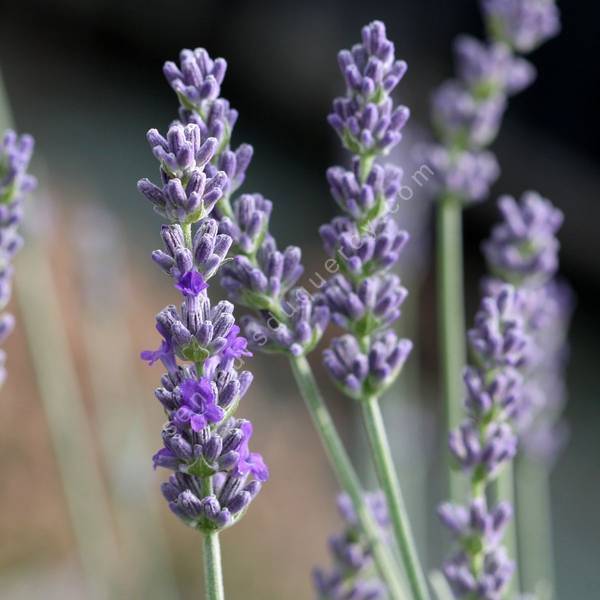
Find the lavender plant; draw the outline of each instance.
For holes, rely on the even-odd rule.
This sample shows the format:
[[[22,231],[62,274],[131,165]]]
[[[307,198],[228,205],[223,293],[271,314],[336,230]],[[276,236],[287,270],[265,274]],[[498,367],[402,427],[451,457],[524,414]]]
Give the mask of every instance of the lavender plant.
[[[231,137],[238,114],[220,94],[227,63],[221,58],[213,60],[203,48],[181,51],[179,65],[167,61],[163,71],[180,102],[179,117],[182,124],[197,126],[203,136],[210,135],[217,141],[205,167],[206,177],[216,177],[223,172],[227,177],[227,182],[219,186],[223,194],[213,203],[219,234],[232,240],[233,260],[224,264],[221,270],[221,283],[233,302],[250,310],[240,321],[251,347],[269,353],[279,353],[288,357],[299,387],[341,486],[351,499],[364,531],[371,544],[378,570],[387,583],[393,598],[401,598],[401,587],[391,553],[385,546],[376,523],[366,505],[360,483],[322,398],[305,355],[317,345],[329,320],[329,308],[324,304],[317,304],[312,296],[297,284],[303,272],[300,249],[292,246],[280,251],[268,228],[273,204],[259,194],[236,194],[243,181],[252,156],[252,147],[244,143],[235,150],[231,150]],[[159,199],[159,211],[169,200],[154,187],[144,184],[147,197]],[[169,270],[174,256],[164,253],[154,257]],[[168,150],[157,150],[161,156]]]
[[[321,299],[329,308],[334,322],[348,332],[334,340],[323,355],[324,363],[333,380],[344,394],[360,402],[379,481],[388,502],[392,526],[414,598],[428,598],[427,586],[419,562],[382,418],[378,400],[397,378],[412,348],[411,341],[399,338],[391,327],[400,315],[400,307],[407,294],[398,277],[389,272],[397,263],[409,236],[407,232],[400,230],[393,218],[401,184],[402,170],[390,164],[379,165],[375,161],[384,157],[401,139],[401,131],[409,117],[408,107],[394,105],[391,95],[407,70],[406,62],[395,59],[394,44],[387,38],[384,24],[376,21],[363,28],[361,43],[339,53],[338,60],[346,85],[346,96],[335,99],[328,121],[339,135],[343,145],[352,155],[352,168],[348,170],[339,166],[329,168],[327,175],[333,197],[344,213],[320,229],[326,253],[333,259],[336,274],[326,284]]]
[[[508,195],[498,201],[504,220],[493,229],[491,237],[483,247],[491,272],[500,279],[486,280],[484,287],[484,299],[469,338],[475,364],[465,370],[464,380],[467,391],[468,420],[450,435],[449,444],[452,454],[464,471],[470,474],[471,484],[469,506],[443,504],[439,511],[441,518],[460,541],[460,550],[444,565],[444,572],[456,595],[495,599],[503,596],[516,565],[517,554],[513,531],[507,536],[508,551],[501,543],[513,511],[514,495],[511,485],[499,485],[505,479],[512,483],[512,470],[508,468],[516,454],[518,437],[533,420],[541,396],[532,376],[545,353],[540,336],[548,322],[545,317],[548,281],[557,271],[559,245],[555,235],[562,222],[563,214],[537,193],[524,194],[520,205]],[[485,489],[495,485],[496,506],[488,508]]]
[[[239,521],[270,475],[261,455],[250,451],[249,444],[253,431],[252,422],[234,416],[239,403],[250,387],[253,375],[248,371],[240,371],[237,359],[251,355],[235,321],[233,305],[227,301],[212,303],[208,294],[209,282],[225,260],[232,241],[229,236],[218,232],[218,222],[210,216],[216,204],[232,184],[226,171],[206,168],[218,149],[219,139],[210,136],[196,123],[171,125],[165,137],[153,128],[147,135],[153,153],[160,163],[160,185],[141,179],[137,187],[152,203],[156,211],[169,222],[160,228],[164,249],[153,252],[153,259],[172,280],[181,297],[181,306],[169,305],[157,314],[156,327],[163,340],[158,349],[142,353],[142,358],[151,364],[160,360],[167,371],[155,393],[167,416],[162,432],[163,447],[153,456],[154,465],[174,472],[162,486],[162,492],[172,512],[185,523],[203,533],[207,599],[224,599],[220,558],[219,533]]]
[[[462,388],[459,374],[465,361],[463,280],[462,267],[462,207],[487,198],[490,187],[499,175],[499,168],[495,156],[486,149],[497,136],[508,99],[531,84],[536,74],[533,65],[517,54],[531,52],[559,32],[559,12],[553,0],[482,0],[481,6],[488,34],[487,40],[483,42],[469,36],[459,36],[455,43],[456,77],[442,84],[432,97],[432,120],[439,143],[425,147],[422,153],[434,172],[438,195],[437,234],[440,343],[440,358],[443,374],[443,389],[449,430],[459,423]],[[457,482],[451,476],[450,485],[452,498],[458,499],[460,495]]]
[[[371,548],[366,540],[350,499],[346,494],[339,494],[337,502],[339,512],[345,523],[345,527],[342,533],[330,537],[329,546],[334,565],[330,572],[319,568],[314,570],[313,577],[315,587],[319,600],[382,600],[388,598],[387,588],[375,570]],[[390,531],[390,523],[386,500],[381,492],[366,494],[366,501],[384,536],[389,537]]]
[[[502,285],[493,288],[483,299],[475,320],[475,325],[468,335],[473,358],[472,364],[464,371],[464,380],[467,391],[465,404],[467,418],[449,437],[450,450],[459,467],[469,476],[470,486],[466,505],[443,503],[439,509],[440,518],[458,540],[457,552],[444,564],[443,571],[456,597],[481,598],[487,600],[498,600],[503,597],[515,567],[502,544],[503,532],[512,514],[512,505],[505,501],[492,506],[487,501],[488,489],[509,461],[514,458],[517,448],[517,437],[513,429],[513,421],[523,394],[523,379],[520,369],[528,363],[531,340],[527,333],[522,299],[519,292],[509,285]]]
[[[14,328],[14,316],[4,310],[11,299],[13,270],[12,262],[15,256],[22,246],[23,242],[18,230],[23,217],[23,206],[26,196],[35,189],[36,179],[27,172],[34,146],[34,139],[29,135],[25,134],[20,136],[11,130],[5,130],[0,143],[0,345],[4,342]],[[4,351],[0,349],[0,386],[4,382],[6,375],[6,356]]]
[[[511,495],[514,484],[519,498],[519,543],[524,585],[532,590],[542,578],[552,586],[551,565],[552,561],[551,538],[548,529],[551,521],[544,486],[544,474],[565,441],[566,425],[561,417],[561,410],[565,400],[563,376],[566,338],[573,297],[566,284],[555,279],[558,268],[559,243],[556,235],[563,221],[563,214],[537,192],[525,192],[519,202],[509,196],[500,197],[498,203],[503,219],[493,230],[489,240],[485,242],[483,248],[490,270],[499,280],[511,282],[520,289],[527,329],[533,341],[529,363],[524,373],[524,390],[516,416],[516,426],[525,458],[517,463],[516,480],[508,473],[504,494]],[[546,540],[533,553],[527,549],[528,539]],[[545,564],[536,569],[529,566],[536,561],[535,554],[542,554]],[[543,522],[537,527],[532,525],[536,520],[529,507],[534,503],[533,514],[547,513],[537,520]],[[536,497],[530,499],[525,490],[538,490]],[[488,288],[500,285],[497,279],[487,283]],[[531,460],[542,470],[527,467]],[[533,484],[542,480],[542,488]]]

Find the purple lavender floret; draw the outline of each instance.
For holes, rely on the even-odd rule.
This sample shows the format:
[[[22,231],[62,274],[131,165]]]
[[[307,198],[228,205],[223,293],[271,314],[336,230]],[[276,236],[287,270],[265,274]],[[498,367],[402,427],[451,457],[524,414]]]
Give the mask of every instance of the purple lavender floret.
[[[163,344],[167,345],[175,356],[183,360],[188,360],[196,362],[204,360],[211,355],[221,353],[228,344],[228,337],[236,323],[233,314],[233,305],[226,301],[220,301],[212,308],[210,300],[203,289],[195,295],[188,293],[187,289],[181,292],[184,298],[180,308],[170,305],[158,313],[156,318],[158,331],[163,337]]]
[[[207,280],[215,274],[225,259],[233,241],[229,235],[218,233],[219,227],[218,222],[211,218],[205,218],[199,225],[194,235],[191,248],[186,247],[182,228],[179,224],[163,225],[161,229],[161,235],[164,245],[164,250],[155,250],[152,254],[152,259],[168,274],[179,282],[184,278],[191,279],[192,273],[197,273],[203,280]]]
[[[19,136],[12,130],[5,130],[0,143],[0,344],[3,344],[14,328],[15,320],[11,314],[3,312],[11,298],[13,270],[12,261],[23,245],[23,241],[18,231],[23,215],[23,206],[26,196],[36,188],[36,179],[27,172],[33,151],[34,141],[32,137],[26,134]],[[5,363],[6,359],[5,351],[0,350],[0,385],[4,382],[6,375]]]
[[[312,350],[320,339],[329,321],[329,309],[325,306],[316,304],[312,294],[296,285],[303,271],[301,263],[301,252],[299,248],[291,246],[282,251],[278,249],[274,238],[263,229],[253,243],[250,239],[249,247],[256,248],[250,255],[240,254],[223,268],[221,282],[233,302],[258,311],[255,316],[245,315],[241,322],[252,347],[267,352],[285,353],[294,356],[299,356]],[[261,218],[266,219],[270,204],[264,209],[258,209],[263,214]]]
[[[483,600],[501,600],[504,596],[505,591],[514,571],[514,564],[509,558],[505,549],[501,547],[485,553],[482,569],[482,573],[479,578],[475,578],[471,571],[468,554],[464,552],[458,552],[444,564],[443,571],[456,597],[479,598]]]
[[[432,120],[439,143],[421,146],[417,151],[418,158],[430,167],[434,174],[435,192],[440,198],[450,198],[466,203],[484,200],[489,193],[490,188],[499,175],[499,168],[494,156],[483,150],[492,143],[498,134],[509,97],[523,90],[533,82],[537,73],[532,64],[514,52],[529,52],[534,47],[524,44],[510,45],[504,36],[498,36],[491,22],[498,23],[498,13],[510,18],[512,30],[521,26],[524,31],[535,27],[531,15],[534,5],[550,7],[552,12],[557,12],[552,0],[483,0],[482,7],[490,33],[489,39],[483,42],[466,35],[458,36],[454,45],[456,69],[456,78],[444,82],[432,95]],[[539,36],[538,41],[542,42],[548,36]],[[527,5],[527,11],[518,8]]]
[[[217,473],[214,477],[214,493],[206,497],[199,485],[199,478],[180,472],[176,472],[161,486],[161,490],[172,512],[190,526],[195,527],[206,527],[214,529],[222,529],[228,527],[241,518],[249,505],[261,489],[261,481],[257,479],[249,481],[247,477],[243,475]]]
[[[559,245],[556,234],[563,222],[563,213],[536,192],[529,191],[523,194],[519,203],[511,196],[504,196],[499,199],[498,204],[504,220],[492,230],[491,237],[482,247],[491,271],[500,278],[520,286],[535,287],[542,285],[554,276],[557,270]]]
[[[166,137],[161,136],[156,129],[149,130],[147,137],[154,155],[160,163],[161,186],[156,185],[147,179],[143,179],[138,182],[138,189],[153,205],[157,213],[174,223],[189,224],[197,222],[209,214],[223,195],[228,179],[225,171],[217,171],[207,177],[204,169],[215,154],[217,142],[214,138],[208,138],[202,142],[199,128],[195,125],[191,124],[184,127],[177,124],[170,127]]]
[[[156,159],[161,163],[161,167],[167,174],[168,178],[177,178],[182,179],[187,178],[196,170],[201,172],[206,164],[211,160],[215,153],[217,144],[216,138],[210,137],[202,140],[200,130],[196,125],[191,124],[184,126],[177,124],[170,127],[165,138],[155,129],[149,130],[147,134],[148,142]]]
[[[453,457],[463,470],[472,472],[474,478],[482,480],[488,477],[495,478],[507,462],[513,459],[517,450],[517,437],[513,432],[510,426],[505,423],[494,423],[487,427],[483,434],[480,430],[479,424],[473,421],[466,421],[456,430],[449,433],[449,448]]]
[[[503,285],[491,291],[491,295],[484,297],[481,302],[480,308],[475,317],[474,327],[468,332],[469,342],[478,366],[489,370],[506,367],[521,367],[526,364],[528,356],[528,347],[531,343],[526,330],[524,317],[521,313],[521,294],[509,285]]]
[[[227,68],[227,63],[223,58],[211,59],[207,51],[201,47],[194,50],[185,49],[180,52],[179,61],[179,66],[171,61],[166,62],[163,69],[164,75],[184,106],[189,105],[191,110],[202,109],[203,103],[216,100],[220,94],[220,87],[224,79]]]
[[[284,351],[292,356],[301,356],[316,346],[328,324],[330,313],[328,307],[316,302],[309,292],[303,288],[294,288],[288,294],[279,317],[274,316],[270,310],[261,311],[260,318],[250,315],[243,316],[241,322],[252,347],[259,347],[264,353],[280,353]]]
[[[361,229],[357,223],[348,217],[335,217],[331,223],[321,226],[320,232],[325,252],[332,257],[338,257],[341,268],[352,279],[361,280],[374,274],[382,272],[394,266],[397,262],[401,253],[409,239],[409,235],[406,231],[400,230],[397,223],[385,214],[383,218],[369,222],[368,228]]]
[[[277,247],[275,239],[268,234],[256,252],[254,260],[244,255],[239,255],[223,268],[221,283],[235,302],[251,308],[270,309],[277,310],[282,298],[295,286],[303,271],[300,248],[294,247],[288,247],[282,253]]]
[[[323,289],[321,300],[329,306],[332,319],[336,324],[360,337],[370,334],[394,323],[401,315],[401,307],[408,294],[407,289],[402,286],[399,277],[393,274],[386,274],[379,277],[366,277],[355,289],[351,282],[344,276],[338,274],[328,280]]]
[[[473,357],[473,365],[465,368],[464,377],[467,394],[465,404],[467,417],[458,429],[449,433],[449,449],[459,468],[469,475],[471,491],[468,507],[443,503],[438,510],[442,522],[450,529],[457,541],[457,550],[444,564],[443,571],[456,596],[496,600],[502,598],[513,571],[513,565],[501,544],[503,531],[512,514],[511,506],[503,502],[495,506],[487,504],[486,487],[497,478],[505,465],[515,457],[518,445],[518,437],[515,431],[515,419],[524,395],[524,381],[521,369],[528,364],[532,342],[523,312],[523,294],[508,284],[488,286],[468,338]]]
[[[407,67],[405,61],[395,60],[393,43],[387,39],[384,23],[375,21],[362,28],[362,43],[354,45],[351,50],[342,50],[338,56],[338,63],[347,87],[346,97],[336,98],[333,103],[333,112],[327,117],[330,124],[339,135],[345,147],[354,154],[363,155],[387,154],[402,139],[401,131],[409,117],[409,110],[404,106],[394,107],[390,95],[405,74]]]
[[[378,396],[391,386],[399,374],[412,349],[412,341],[405,339],[401,339],[392,331],[386,331],[372,336],[368,353],[362,350],[358,341],[353,335],[347,334],[334,339],[329,348],[323,352],[323,362],[334,382],[347,396],[359,400],[374,396]]]
[[[394,165],[374,165],[363,182],[359,167],[361,163],[359,157],[354,157],[351,171],[339,166],[330,167],[327,171],[327,178],[332,196],[342,210],[354,221],[361,223],[371,220],[383,212],[395,208],[402,182],[402,170]]]
[[[419,149],[420,156],[430,167],[433,172],[432,182],[434,191],[439,194],[462,200],[466,198],[470,201],[483,201],[488,195],[491,187],[499,175],[500,171],[499,166],[494,154],[488,151],[466,151],[456,155],[446,147],[439,145],[429,145]]]
[[[194,109],[186,108],[192,106],[186,102],[179,107],[179,122],[187,124],[191,123],[198,126],[202,134],[203,138],[212,137],[216,139],[219,150],[223,152],[228,152],[231,135],[238,118],[238,111],[232,108],[227,100],[222,98],[218,98],[213,101],[208,100],[203,104],[204,108],[198,110]],[[245,148],[244,152],[247,158],[247,162],[243,170],[247,167],[252,156],[252,147],[246,144],[239,147]],[[181,102],[183,99],[179,96]]]
[[[338,499],[338,510],[345,523],[345,530],[340,534],[332,536],[329,541],[329,548],[335,565],[329,572],[317,567],[313,572],[313,580],[318,600],[386,600],[389,596],[385,585],[377,576],[369,546],[360,529],[350,499],[344,494],[339,494]],[[390,526],[387,508],[384,495],[380,492],[366,493],[366,502],[376,521],[383,531],[387,532]]]
[[[484,43],[469,35],[461,35],[455,41],[454,47],[456,58],[456,69],[458,77],[472,92],[474,97],[479,100],[484,100],[501,94],[512,95],[522,91],[534,82],[536,75],[535,67],[525,59],[515,56],[507,46],[501,43]]]
[[[245,152],[224,158],[215,137],[202,138],[202,128],[196,122],[183,125],[174,123],[165,137],[151,129],[147,136],[154,155],[159,162],[162,188],[142,179],[137,188],[154,203],[156,211],[171,221],[160,228],[164,249],[153,251],[152,260],[171,278],[173,286],[181,295],[180,306],[169,305],[157,314],[155,327],[163,339],[157,349],[143,352],[141,357],[150,364],[160,361],[167,371],[155,393],[167,417],[162,433],[163,446],[153,457],[154,466],[175,472],[161,488],[171,510],[187,524],[202,531],[224,529],[238,521],[270,475],[261,455],[250,451],[249,444],[253,429],[250,422],[233,416],[252,381],[252,373],[239,370],[244,358],[251,356],[246,338],[241,335],[233,313],[234,305],[225,300],[212,304],[208,294],[209,280],[222,268],[233,241],[231,236],[219,230],[219,222],[212,217],[217,203],[232,188],[228,177],[243,178],[240,170],[250,160]],[[183,52],[181,71],[167,65],[166,70],[179,95],[191,102],[206,102],[213,100],[224,73],[224,62],[212,62],[204,52],[189,53]],[[225,165],[220,171],[211,162]]]
[[[490,144],[496,138],[502,117],[507,105],[506,99],[502,96],[495,96],[485,100],[476,100],[469,89],[462,82],[455,80],[449,80],[440,86],[432,98],[432,118],[435,129],[439,137],[448,145],[454,145],[462,147],[481,148]]]
[[[269,220],[272,210],[272,202],[266,199],[261,194],[243,194],[233,204],[233,214],[231,218],[223,217],[220,223],[220,230],[236,241],[238,249],[245,255],[253,255],[257,253],[267,234]]]
[[[500,545],[505,527],[512,517],[512,509],[509,503],[503,502],[497,505],[493,510],[489,510],[483,498],[473,499],[468,508],[448,503],[442,504],[438,509],[438,515],[446,527],[455,535],[462,538],[467,538],[473,536],[483,536],[489,549],[494,549]]]
[[[558,8],[553,0],[482,0],[482,6],[490,36],[509,45],[519,52],[526,53],[533,51],[543,43],[558,34],[560,30],[560,16]]]

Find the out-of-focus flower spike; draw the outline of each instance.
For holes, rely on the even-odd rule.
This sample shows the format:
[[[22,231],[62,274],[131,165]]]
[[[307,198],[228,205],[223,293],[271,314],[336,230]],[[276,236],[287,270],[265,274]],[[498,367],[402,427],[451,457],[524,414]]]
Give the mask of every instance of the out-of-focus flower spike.
[[[23,245],[23,240],[19,232],[19,228],[23,215],[23,205],[27,195],[35,189],[37,183],[35,178],[27,172],[34,148],[34,140],[30,135],[24,134],[19,136],[13,130],[8,130],[3,133],[0,143],[0,311],[4,310],[11,299],[13,270],[12,261]],[[0,345],[2,344],[14,328],[15,322],[14,317],[8,313],[0,312]],[[6,354],[0,349],[0,386],[6,377]]]

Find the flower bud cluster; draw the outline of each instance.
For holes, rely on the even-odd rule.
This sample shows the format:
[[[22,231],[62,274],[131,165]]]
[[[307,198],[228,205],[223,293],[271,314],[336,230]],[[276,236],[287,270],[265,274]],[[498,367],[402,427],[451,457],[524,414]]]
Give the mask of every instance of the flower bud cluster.
[[[467,394],[465,405],[468,418],[448,436],[450,451],[458,466],[470,476],[471,496],[467,506],[443,503],[438,510],[441,519],[457,540],[458,549],[444,564],[443,570],[450,585],[457,597],[471,597],[489,600],[500,600],[511,577],[514,566],[501,544],[503,531],[512,514],[512,507],[504,502],[489,507],[486,498],[486,489],[499,475],[505,465],[515,457],[519,440],[514,430],[514,420],[524,395],[524,384],[521,372],[530,359],[531,340],[526,327],[526,315],[522,315],[523,301],[521,293],[508,284],[489,287],[475,318],[475,324],[468,334],[474,364],[465,369],[464,378]]]
[[[142,352],[142,358],[150,364],[160,360],[166,370],[155,393],[168,419],[161,432],[163,445],[153,458],[154,465],[174,472],[162,487],[163,494],[174,514],[190,526],[203,531],[224,529],[238,521],[270,475],[261,455],[250,451],[249,444],[253,431],[251,422],[233,416],[252,381],[252,373],[240,369],[241,358],[251,356],[234,316],[234,305],[225,300],[213,304],[208,296],[209,280],[222,268],[233,241],[230,235],[219,231],[219,222],[211,216],[217,203],[230,188],[229,173],[238,176],[235,164],[225,164],[226,170],[215,170],[210,164],[218,150],[218,138],[205,136],[199,124],[191,122],[185,125],[173,124],[165,137],[151,129],[147,136],[154,155],[160,163],[161,188],[144,179],[138,183],[138,188],[154,205],[157,212],[169,220],[160,230],[164,248],[153,252],[152,259],[170,278],[181,296],[180,306],[169,305],[158,313],[155,326],[162,339],[157,350]],[[184,50],[185,63],[177,75],[176,68],[166,67],[179,96],[190,103],[202,103],[213,98],[224,73],[224,66],[220,61],[211,62],[204,53],[187,54]]]
[[[350,499],[344,494],[338,496],[338,510],[346,525],[343,532],[329,538],[329,549],[334,561],[334,567],[329,571],[318,568],[313,571],[314,586],[318,600],[345,600],[349,599],[372,600],[386,600],[388,596],[386,586],[377,576],[370,548],[360,527]],[[386,502],[382,492],[374,492],[365,495],[365,500],[377,523],[384,533],[388,534],[390,526]]]
[[[520,287],[534,288],[542,286],[554,276],[558,268],[558,258],[559,244],[556,235],[563,222],[563,213],[535,191],[524,192],[519,203],[512,196],[503,196],[497,201],[504,220],[493,228],[490,238],[482,247],[491,272],[502,280],[511,282]]]
[[[333,198],[344,213],[321,227],[320,231],[325,251],[339,265],[339,272],[327,282],[321,291],[319,303],[330,310],[333,321],[349,332],[333,340],[323,356],[324,364],[335,383],[348,396],[359,400],[383,393],[396,379],[412,348],[411,341],[400,338],[390,329],[401,314],[400,308],[408,293],[398,277],[390,272],[396,265],[410,235],[399,228],[393,217],[401,189],[402,169],[389,164],[382,165],[374,163],[401,140],[400,131],[408,119],[409,110],[402,106],[395,108],[390,95],[406,71],[406,63],[395,59],[394,44],[387,39],[384,24],[376,21],[362,28],[362,44],[339,53],[339,65],[347,87],[346,96],[335,100],[329,122],[339,134],[346,149],[353,153],[350,170],[337,165],[328,170],[327,177]],[[384,145],[372,144],[378,135],[369,136],[354,125],[364,123],[365,115],[375,114],[380,109],[397,117],[389,120],[388,136]],[[373,120],[376,133],[380,131]]]
[[[567,334],[574,303],[573,295],[567,283],[555,279],[559,264],[558,254],[560,245],[556,236],[563,221],[563,213],[538,193],[530,191],[523,194],[519,202],[509,196],[502,196],[497,202],[503,218],[493,229],[490,237],[482,246],[490,270],[498,279],[486,282],[486,288],[500,287],[502,281],[508,281],[519,287],[520,306],[532,344],[524,374],[524,391],[515,416],[521,443],[525,452],[542,462],[552,464],[566,439],[567,427],[562,416],[566,395],[564,376],[567,354]]]
[[[482,6],[486,19],[486,23],[491,37],[505,43],[518,52],[527,53],[533,51],[547,40],[557,35],[560,29],[560,16],[559,11],[554,0],[482,0]]]

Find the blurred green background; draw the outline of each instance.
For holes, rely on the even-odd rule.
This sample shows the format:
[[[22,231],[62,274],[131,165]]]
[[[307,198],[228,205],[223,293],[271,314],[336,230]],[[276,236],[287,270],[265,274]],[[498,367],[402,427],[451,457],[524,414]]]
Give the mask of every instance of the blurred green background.
[[[37,137],[36,164],[41,190],[30,203],[27,249],[17,258],[18,286],[12,305],[19,325],[7,343],[9,378],[1,393],[0,448],[0,598],[93,598],[86,581],[116,598],[194,598],[201,591],[200,540],[169,515],[157,489],[165,473],[152,473],[150,457],[158,443],[162,412],[152,396],[161,368],[147,368],[137,358],[139,350],[155,346],[154,314],[174,297],[148,255],[157,246],[160,221],[134,189],[139,177],[156,175],[156,166],[143,136],[149,127],[164,129],[175,116],[177,101],[162,77],[161,65],[185,47],[203,46],[230,62],[223,93],[240,112],[233,143],[251,142],[256,151],[244,191],[259,191],[274,201],[273,231],[281,243],[303,247],[307,277],[321,268],[324,258],[316,229],[335,212],[323,174],[328,165],[342,159],[336,138],[325,122],[331,98],[342,89],[335,58],[338,49],[354,43],[364,22],[383,18],[398,52],[410,65],[398,95],[413,113],[398,161],[410,172],[411,147],[428,136],[428,96],[435,85],[451,74],[451,40],[458,32],[482,33],[476,0],[267,2],[66,0],[0,1],[0,66],[18,128]],[[551,484],[559,599],[595,598],[600,585],[597,558],[600,548],[600,387],[597,376],[600,221],[600,125],[598,121],[600,4],[562,2],[564,32],[531,57],[540,71],[537,83],[511,103],[496,149],[503,172],[493,194],[538,189],[567,213],[561,236],[563,272],[577,291],[578,306],[573,325],[567,414],[572,436],[553,473]],[[226,587],[230,598],[270,600],[311,598],[310,569],[327,561],[326,536],[340,526],[333,501],[335,485],[283,358],[258,356],[251,361],[256,380],[240,411],[255,421],[255,445],[270,463],[272,478],[240,525],[223,535]],[[401,211],[414,236],[400,272],[411,291],[401,328],[415,340],[415,353],[400,385],[385,399],[388,421],[409,506],[428,567],[437,567],[447,547],[433,510],[445,490],[438,460],[444,443],[437,386],[434,271],[431,256],[432,227],[426,189],[419,192]],[[492,201],[465,212],[465,252],[469,322],[478,298],[478,280],[484,269],[478,246],[497,215]],[[315,352],[312,359],[338,423],[367,480],[372,478],[354,408],[330,387]],[[89,563],[79,561],[77,548],[88,548]]]

